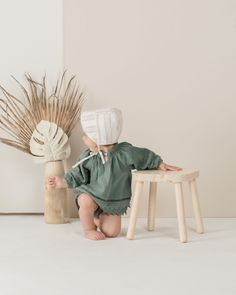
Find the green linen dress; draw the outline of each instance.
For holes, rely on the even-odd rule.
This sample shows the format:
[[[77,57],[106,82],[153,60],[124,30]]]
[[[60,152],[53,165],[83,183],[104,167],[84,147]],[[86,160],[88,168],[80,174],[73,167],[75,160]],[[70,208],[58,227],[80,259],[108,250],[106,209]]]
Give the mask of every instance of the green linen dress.
[[[131,172],[133,169],[144,170],[158,169],[160,165],[163,161],[161,157],[150,150],[145,148],[136,147],[127,142],[123,142],[119,143],[116,143],[112,149],[107,153],[108,159],[103,165],[100,155],[98,154],[86,160],[65,174],[64,176],[69,188],[74,188],[76,199],[83,193],[87,194],[95,201],[98,206],[97,210],[95,212],[95,217],[99,217],[102,212],[114,215],[121,215],[126,213],[128,207],[130,207],[131,191],[131,180],[132,176]],[[90,155],[90,149],[86,149],[79,157],[78,161]]]

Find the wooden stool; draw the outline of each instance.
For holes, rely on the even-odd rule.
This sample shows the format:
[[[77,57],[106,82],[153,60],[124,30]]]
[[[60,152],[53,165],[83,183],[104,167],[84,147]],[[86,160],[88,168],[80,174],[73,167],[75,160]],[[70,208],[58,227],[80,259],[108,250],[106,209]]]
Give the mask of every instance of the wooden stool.
[[[147,230],[154,230],[155,226],[156,201],[157,183],[160,182],[168,182],[173,183],[175,187],[176,203],[177,213],[179,232],[180,242],[187,242],[187,232],[185,219],[184,206],[183,192],[182,185],[184,182],[188,182],[192,198],[192,202],[195,220],[196,222],[196,231],[203,234],[204,230],[202,218],[196,183],[196,179],[199,175],[199,170],[164,171],[160,170],[150,170],[136,171],[138,170],[132,172],[132,179],[136,181],[135,191],[133,197],[133,201],[131,207],[131,211],[128,229],[127,234],[127,239],[134,239],[139,205],[140,199],[142,192],[144,181],[150,182],[149,194],[148,215],[148,219]]]

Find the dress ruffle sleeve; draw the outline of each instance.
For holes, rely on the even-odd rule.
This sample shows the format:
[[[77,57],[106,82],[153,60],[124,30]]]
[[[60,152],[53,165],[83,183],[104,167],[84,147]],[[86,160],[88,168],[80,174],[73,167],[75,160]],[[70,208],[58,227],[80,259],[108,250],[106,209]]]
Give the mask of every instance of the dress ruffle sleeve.
[[[129,161],[132,168],[133,169],[141,170],[158,169],[160,165],[163,161],[161,157],[157,154],[150,150],[146,148],[134,147],[136,146],[131,145],[129,152],[129,156],[130,160]]]
[[[83,184],[86,184],[90,182],[90,171],[83,163],[82,165],[78,165],[78,166],[70,170],[64,175],[64,179],[66,180],[68,187],[69,188],[75,188]],[[77,160],[76,162],[82,159],[88,155],[89,154],[89,150],[85,150],[80,156]]]

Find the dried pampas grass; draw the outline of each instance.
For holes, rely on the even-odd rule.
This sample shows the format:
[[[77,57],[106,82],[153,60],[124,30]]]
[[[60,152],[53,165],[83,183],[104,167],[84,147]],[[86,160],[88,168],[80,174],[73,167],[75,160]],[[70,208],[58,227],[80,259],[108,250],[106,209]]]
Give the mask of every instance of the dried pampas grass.
[[[3,98],[0,98],[0,128],[9,135],[12,139],[0,137],[0,142],[13,147],[26,153],[33,155],[30,149],[30,142],[32,135],[36,128],[36,127],[42,120],[54,123],[63,130],[66,135],[70,137],[72,130],[80,117],[83,100],[83,92],[81,92],[78,84],[75,80],[75,76],[72,76],[68,82],[65,81],[66,70],[57,80],[55,88],[48,95],[48,90],[46,86],[46,76],[44,76],[41,83],[33,80],[30,74],[26,74],[25,76],[28,86],[28,90],[18,81],[12,76],[22,91],[26,101],[24,104],[21,99],[16,97],[10,93],[3,87],[0,84],[0,88],[3,94]]]

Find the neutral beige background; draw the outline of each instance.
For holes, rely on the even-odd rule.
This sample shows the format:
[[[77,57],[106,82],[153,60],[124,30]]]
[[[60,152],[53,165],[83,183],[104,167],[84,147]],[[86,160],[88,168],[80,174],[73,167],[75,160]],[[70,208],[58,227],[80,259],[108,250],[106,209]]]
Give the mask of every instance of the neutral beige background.
[[[0,0],[1,17],[0,18],[0,34],[1,38],[0,57],[0,84],[4,86],[8,91],[17,96],[22,97],[22,93],[17,85],[13,80],[10,75],[14,76],[25,85],[24,76],[24,72],[29,72],[35,80],[40,79],[46,72],[48,77],[49,86],[56,82],[56,78],[59,72],[62,68],[63,56],[62,52],[63,48],[63,33],[62,27],[63,23],[62,4],[62,0],[20,0],[22,1],[12,0],[6,1]],[[43,212],[44,199],[43,198],[44,165],[35,164],[32,160],[30,156],[0,143],[0,213],[5,212]],[[5,135],[0,129],[0,136]],[[2,93],[0,93],[0,98],[2,98]]]
[[[236,89],[235,85],[236,73],[236,4],[234,0],[175,1],[127,0],[89,0],[65,0],[64,5],[64,55],[65,67],[78,75],[85,90],[87,99],[85,109],[114,106],[122,109],[125,123],[120,141],[128,141],[137,146],[147,147],[161,155],[165,162],[187,168],[197,168],[201,171],[198,184],[203,213],[205,217],[236,217],[236,161],[235,154],[236,148],[235,129]],[[158,216],[176,216],[173,187],[161,183],[159,189]],[[73,153],[68,162],[69,168],[83,148],[77,129],[71,138]],[[187,185],[184,189],[188,217],[192,215]],[[144,198],[139,215],[146,215],[146,202]],[[72,206],[72,213],[77,214],[76,209]]]
[[[201,171],[198,183],[203,216],[227,217],[236,216],[236,173],[235,104],[236,92],[235,82],[236,74],[236,3],[232,0],[176,1],[126,0],[68,0],[64,1],[64,35],[62,31],[63,18],[62,13],[62,1],[54,0],[49,1],[23,0],[19,2],[15,0],[1,1],[1,30],[0,81],[15,94],[17,87],[10,79],[10,73],[21,79],[25,71],[29,71],[36,77],[40,77],[46,71],[51,82],[55,79],[62,64],[62,52],[64,52],[64,65],[73,73],[77,74],[86,93],[85,109],[114,106],[122,109],[125,123],[121,139],[132,143],[137,146],[147,147],[159,154],[168,163],[188,168],[197,168]],[[1,212],[43,212],[43,180],[44,166],[34,164],[29,156],[1,144],[0,153],[0,171],[1,187],[0,202]],[[159,187],[158,216],[176,216],[173,187],[161,183]],[[79,125],[71,138],[73,153],[67,163],[68,169],[74,163],[75,159],[84,147],[81,143]],[[192,215],[188,186],[184,190],[188,216]],[[72,191],[70,197],[72,215],[77,216]],[[146,201],[144,197],[139,215],[146,215]]]

